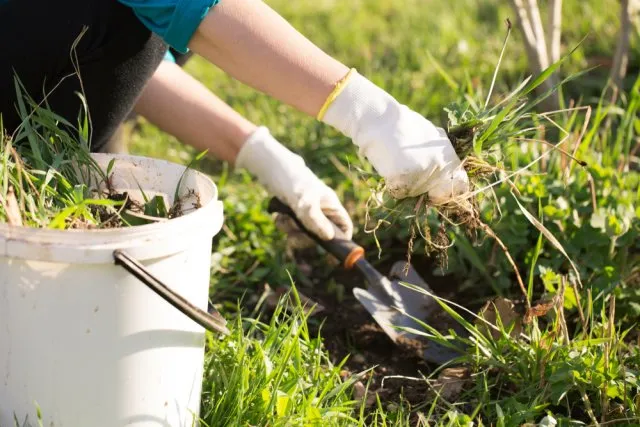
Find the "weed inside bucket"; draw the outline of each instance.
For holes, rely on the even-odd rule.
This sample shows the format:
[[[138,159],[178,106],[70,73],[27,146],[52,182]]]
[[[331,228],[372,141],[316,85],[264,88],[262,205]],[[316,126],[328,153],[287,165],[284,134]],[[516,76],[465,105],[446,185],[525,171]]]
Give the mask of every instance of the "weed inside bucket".
[[[148,196],[140,187],[143,201],[136,201],[126,192],[117,191],[111,183],[116,159],[112,159],[104,172],[91,155],[89,144],[90,123],[86,115],[79,120],[80,125],[76,128],[67,121],[23,94],[22,86],[16,78],[19,111],[23,122],[12,136],[0,132],[0,221],[12,225],[59,229],[81,229],[114,228],[141,225],[177,217],[183,214],[182,200],[186,197],[196,198],[195,208],[200,207],[198,198],[193,190],[186,191],[186,196],[179,197],[182,178],[178,183],[173,204],[169,205],[163,195]],[[194,161],[199,160],[205,153],[201,153]]]

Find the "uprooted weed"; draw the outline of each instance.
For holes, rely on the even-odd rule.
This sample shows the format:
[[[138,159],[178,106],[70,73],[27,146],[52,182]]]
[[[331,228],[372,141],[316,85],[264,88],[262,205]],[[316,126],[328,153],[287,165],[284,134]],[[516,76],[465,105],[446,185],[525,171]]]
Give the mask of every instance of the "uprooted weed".
[[[527,293],[520,273],[507,247],[489,225],[481,220],[480,207],[482,203],[491,203],[494,187],[503,183],[511,186],[513,197],[519,197],[513,181],[519,176],[527,174],[529,168],[557,150],[583,167],[587,164],[560,147],[576,134],[572,130],[564,128],[554,116],[573,117],[568,122],[573,126],[578,126],[577,113],[586,112],[581,131],[573,142],[576,152],[590,118],[590,107],[573,107],[547,112],[535,112],[536,108],[563,85],[585,73],[572,74],[542,93],[534,92],[559,69],[560,65],[575,51],[577,47],[534,78],[530,77],[521,82],[516,89],[490,107],[493,89],[510,34],[511,26],[507,20],[508,29],[487,97],[484,101],[465,93],[461,101],[449,104],[444,110],[446,117],[445,130],[469,178],[470,186],[466,193],[450,197],[447,201],[436,204],[430,199],[428,194],[398,200],[388,196],[384,180],[369,173],[370,195],[367,204],[367,219],[375,221],[375,226],[368,231],[375,233],[382,226],[400,221],[408,223],[409,231],[407,261],[410,262],[416,238],[420,236],[424,242],[426,253],[435,256],[444,270],[447,264],[447,251],[452,244],[453,230],[460,230],[472,241],[476,242],[484,236],[494,239],[505,254],[513,268],[518,283],[526,298]],[[515,164],[512,153],[521,143],[541,143],[549,148],[526,165]],[[526,218],[543,233],[548,233],[542,224],[522,208]],[[500,202],[496,200],[495,208],[499,210]]]

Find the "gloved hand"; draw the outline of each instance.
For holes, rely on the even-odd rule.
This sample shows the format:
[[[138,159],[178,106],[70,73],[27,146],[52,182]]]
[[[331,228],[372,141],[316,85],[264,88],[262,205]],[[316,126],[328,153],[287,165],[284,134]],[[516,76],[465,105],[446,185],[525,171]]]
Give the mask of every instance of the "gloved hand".
[[[467,191],[469,187],[469,180],[453,147],[444,130],[439,128],[419,114],[397,101],[389,94],[353,70],[338,85],[319,114],[318,119],[335,128],[350,138],[377,171],[385,179],[390,195],[397,199],[422,195],[426,193],[433,204],[442,204]]]
[[[291,208],[306,228],[322,239],[327,240],[337,237],[351,239],[353,231],[353,223],[334,191],[321,181],[305,164],[303,159],[289,150],[277,141],[265,127],[259,127],[244,143],[236,159],[236,166],[247,170],[257,178],[270,194],[277,197]],[[306,246],[312,242],[310,239],[300,239],[300,232],[293,222],[280,217],[277,221],[278,226],[294,236],[295,247]],[[297,229],[298,235],[294,235]]]

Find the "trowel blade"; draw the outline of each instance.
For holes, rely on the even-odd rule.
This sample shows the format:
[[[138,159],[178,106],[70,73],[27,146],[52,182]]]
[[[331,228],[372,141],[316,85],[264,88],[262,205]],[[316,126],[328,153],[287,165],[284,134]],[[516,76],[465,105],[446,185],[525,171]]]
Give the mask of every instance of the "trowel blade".
[[[392,267],[389,274],[394,292],[400,299],[402,307],[407,314],[420,320],[425,321],[433,311],[440,307],[432,296],[433,292],[426,282],[420,276],[412,265],[402,261],[397,261]],[[423,289],[425,293],[416,290],[402,284],[401,282]]]
[[[378,286],[369,286],[367,290],[360,288],[354,288],[353,292],[355,297],[361,303],[387,335],[396,343],[400,337],[423,341],[426,346],[422,356],[428,362],[440,365],[448,362],[460,356],[460,352],[443,346],[418,334],[413,333],[397,328],[411,328],[419,331],[424,329],[415,319],[426,322],[435,310],[440,310],[441,308],[432,296],[432,290],[411,265],[407,266],[405,262],[399,261],[394,264],[390,271],[390,276],[394,281],[384,277]],[[425,290],[428,294],[420,292],[404,285],[400,281]]]
[[[400,325],[400,320],[401,314],[398,310],[387,303],[387,296],[375,288],[368,290],[357,287],[353,289],[353,293],[356,298],[365,308],[383,330],[391,339],[395,343],[399,337],[404,333],[395,328]]]

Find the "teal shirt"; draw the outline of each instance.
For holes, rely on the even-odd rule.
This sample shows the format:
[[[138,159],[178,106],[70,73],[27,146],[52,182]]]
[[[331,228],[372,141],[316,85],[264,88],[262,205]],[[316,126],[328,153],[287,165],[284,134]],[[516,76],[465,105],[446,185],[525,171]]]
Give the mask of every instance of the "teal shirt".
[[[163,38],[165,42],[176,50],[182,53],[188,52],[187,46],[197,28],[211,8],[221,0],[114,0],[132,8],[135,14],[146,27]],[[0,4],[8,2],[10,0],[0,0]]]
[[[199,25],[211,8],[219,2],[219,0],[117,0],[133,9],[135,13],[144,25],[164,39],[166,43],[178,51],[185,54],[188,50],[187,45]]]

